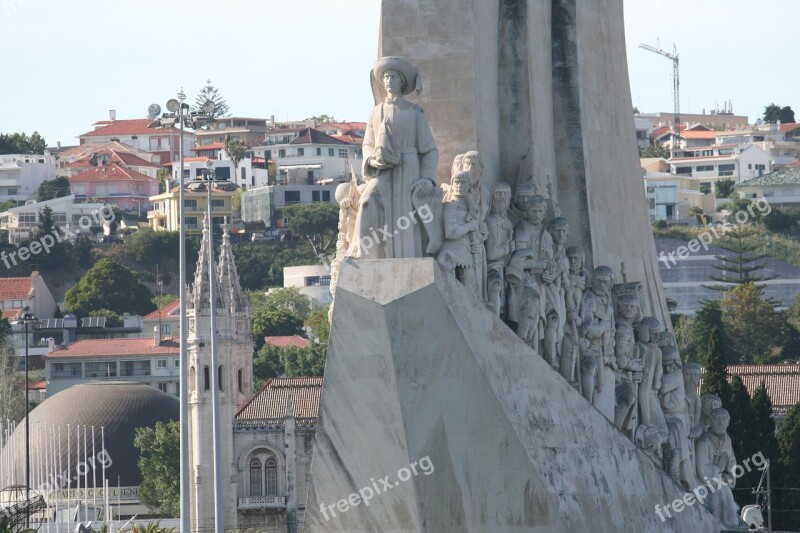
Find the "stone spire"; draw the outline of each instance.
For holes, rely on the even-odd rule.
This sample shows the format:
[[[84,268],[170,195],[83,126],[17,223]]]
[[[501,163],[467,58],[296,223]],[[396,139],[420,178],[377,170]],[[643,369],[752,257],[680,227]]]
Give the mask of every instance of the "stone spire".
[[[191,300],[192,308],[197,312],[209,307],[209,259],[208,238],[210,229],[207,217],[204,217],[203,224],[203,230],[194,282],[191,288]],[[221,302],[218,276],[214,274],[213,279],[217,303],[217,307],[221,307]]]
[[[223,234],[217,269],[222,299],[226,308],[233,312],[240,312],[245,310],[245,301],[243,297],[230,240],[227,217],[223,226]]]

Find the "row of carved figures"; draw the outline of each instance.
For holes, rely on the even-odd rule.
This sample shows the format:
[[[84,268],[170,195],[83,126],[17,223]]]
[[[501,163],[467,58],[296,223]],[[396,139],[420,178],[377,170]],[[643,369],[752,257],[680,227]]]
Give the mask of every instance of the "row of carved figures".
[[[655,317],[646,316],[641,282],[613,283],[613,268],[601,265],[587,272],[582,248],[568,245],[570,223],[562,216],[548,180],[548,197],[540,195],[534,181],[522,182],[513,193],[509,185],[500,181],[493,186],[487,203],[482,196],[481,179],[484,167],[477,151],[455,157],[450,181],[424,202],[414,202],[418,222],[426,225],[429,255],[433,249],[439,263],[505,322],[529,346],[671,476],[688,491],[716,477],[731,483],[710,495],[705,504],[726,526],[738,524],[737,507],[731,495],[735,458],[726,432],[730,417],[715,395],[697,396],[701,368],[695,363],[682,363],[672,335]],[[337,188],[336,197],[341,209],[337,258],[333,265],[333,293],[341,259],[358,255],[353,237],[361,187],[355,180]]]

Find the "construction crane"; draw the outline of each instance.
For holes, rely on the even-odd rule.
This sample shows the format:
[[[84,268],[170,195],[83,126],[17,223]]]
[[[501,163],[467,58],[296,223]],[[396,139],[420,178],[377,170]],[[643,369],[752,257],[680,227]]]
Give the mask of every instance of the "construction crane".
[[[676,134],[679,133],[679,127],[681,122],[680,115],[679,82],[679,58],[676,46],[673,44],[673,52],[671,53],[661,49],[657,40],[657,46],[655,47],[645,44],[640,44],[639,47],[663,56],[669,59],[673,62],[673,81],[674,117],[674,126]]]

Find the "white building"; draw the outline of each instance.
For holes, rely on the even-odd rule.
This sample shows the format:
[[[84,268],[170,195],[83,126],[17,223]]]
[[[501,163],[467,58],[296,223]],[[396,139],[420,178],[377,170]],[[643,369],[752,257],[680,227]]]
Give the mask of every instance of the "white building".
[[[24,201],[32,197],[39,186],[42,182],[53,179],[57,176],[57,168],[55,158],[47,152],[43,155],[34,155],[14,154],[0,155],[0,202],[11,200],[19,202]]]
[[[288,224],[288,215],[285,208],[293,205],[323,202],[335,204],[335,190],[340,182],[338,180],[333,183],[316,183],[312,184],[290,183],[251,189],[243,193],[241,199],[241,218],[246,223],[263,223],[267,229],[276,230],[287,228]]]
[[[301,293],[310,298],[312,302],[312,307],[329,304],[333,301],[330,293],[331,273],[330,265],[324,264],[315,264],[313,265],[308,265],[288,267],[284,267],[283,271],[284,277],[284,287],[298,287]]]
[[[266,137],[266,145],[255,147],[251,149],[255,156],[275,162],[278,184],[305,184],[310,185],[326,180],[338,180],[349,179],[351,168],[360,176],[361,170],[361,158],[359,146],[335,138],[312,128],[306,128],[299,130],[279,130],[268,133]]]
[[[649,134],[652,127],[652,118],[636,115],[634,117],[634,125],[637,144],[640,150],[646,149],[650,144]]]
[[[74,194],[41,202],[31,200],[24,205],[16,207],[0,213],[0,228],[9,230],[9,242],[16,244],[30,239],[39,224],[41,211],[46,207],[51,208],[53,221],[60,227],[77,233],[88,234],[92,226],[102,226],[104,203],[76,203]]]
[[[258,159],[247,157],[241,160],[236,168],[225,152],[219,149],[216,157],[210,157],[203,155],[184,158],[184,168],[183,181],[187,183],[202,177],[203,171],[208,169],[207,164],[210,160],[217,179],[227,179],[243,188],[262,187],[268,185],[268,171],[263,164],[259,166]],[[180,171],[180,160],[171,162],[173,182],[177,182]]]
[[[752,144],[739,146],[735,145],[721,145],[703,146],[678,149],[673,151],[672,156],[668,161],[670,165],[670,173],[685,177],[690,177],[699,181],[701,185],[710,185],[721,179],[732,179],[736,183],[770,172],[771,168],[770,156],[763,150]]]

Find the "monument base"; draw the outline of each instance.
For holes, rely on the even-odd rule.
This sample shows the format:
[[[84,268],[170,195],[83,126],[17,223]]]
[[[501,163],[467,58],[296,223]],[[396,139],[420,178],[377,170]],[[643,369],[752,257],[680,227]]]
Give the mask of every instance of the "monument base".
[[[685,492],[544,361],[431,258],[362,261],[344,260],[340,271],[311,474],[305,530],[312,532],[575,532],[664,531],[720,532],[720,524],[696,502],[679,513],[662,510]]]

